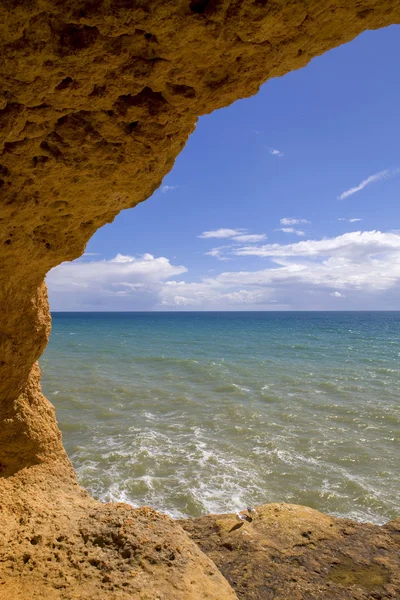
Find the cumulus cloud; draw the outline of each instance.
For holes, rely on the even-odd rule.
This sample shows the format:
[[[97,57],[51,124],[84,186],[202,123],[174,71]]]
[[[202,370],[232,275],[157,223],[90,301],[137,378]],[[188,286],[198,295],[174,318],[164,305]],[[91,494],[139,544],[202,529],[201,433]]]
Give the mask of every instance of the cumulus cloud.
[[[156,258],[148,253],[135,257],[118,253],[113,259],[106,260],[66,262],[51,271],[47,280],[54,286],[62,287],[73,278],[75,286],[86,288],[91,286],[95,283],[105,285],[111,284],[121,280],[129,282],[144,281],[157,281],[186,272],[187,268],[180,266],[173,266],[167,258],[163,257]]]
[[[244,308],[248,307],[259,308],[333,308],[337,299],[342,299],[341,308],[379,308],[379,301],[392,292],[399,294],[400,274],[400,234],[372,232],[358,232],[323,240],[311,240],[285,245],[272,244],[264,246],[258,255],[269,257],[273,262],[268,268],[244,271],[225,271],[213,277],[206,277],[195,283],[182,281],[178,282],[168,281],[161,291],[162,305],[176,307],[176,296],[181,307],[185,305],[210,308],[229,307],[236,301]],[[250,246],[253,256],[258,249]],[[248,254],[241,249],[237,249],[238,254]]]
[[[273,156],[279,157],[283,157],[284,155],[284,153],[279,150],[274,148],[270,148],[269,151],[269,153]]]
[[[304,240],[289,244],[265,244],[231,247],[231,257],[267,257],[268,265],[262,267],[243,270],[235,270],[233,260],[230,264],[234,268],[194,279],[184,266],[172,264],[168,258],[147,254],[137,257],[119,254],[111,260],[82,260],[61,265],[49,273],[48,282],[52,308],[60,310],[141,310],[166,309],[170,310],[315,309],[350,309],[396,308],[400,305],[400,232],[359,231],[324,239]]]
[[[368,291],[389,290],[400,283],[400,234],[371,231],[369,232],[353,232],[334,238],[319,240],[309,240],[286,245],[271,244],[263,246],[258,255],[271,258],[276,266],[256,271],[233,273],[223,273],[216,277],[219,282],[254,286],[290,284],[295,289],[296,285],[309,285],[328,289],[333,293],[339,290],[348,289]],[[254,256],[256,248],[237,249],[237,254],[248,255],[251,251]]]
[[[301,224],[308,224],[312,223],[309,220],[302,218],[286,217],[280,219],[280,224],[283,226],[289,226]]]
[[[186,267],[172,265],[168,258],[162,257],[157,258],[150,254],[145,254],[138,257],[117,254],[114,258],[107,260],[98,260],[66,262],[51,270],[47,277],[47,282],[52,302],[57,307],[59,303],[64,304],[69,301],[74,306],[78,301],[83,306],[101,304],[108,297],[113,296],[117,297],[130,296],[137,291],[154,292],[160,284],[168,279],[182,274],[188,271]]]
[[[360,191],[369,185],[380,180],[392,178],[400,173],[400,168],[394,169],[386,169],[375,174],[369,176],[363,180],[357,185],[341,193],[338,197],[339,200],[343,200],[352,195]]]

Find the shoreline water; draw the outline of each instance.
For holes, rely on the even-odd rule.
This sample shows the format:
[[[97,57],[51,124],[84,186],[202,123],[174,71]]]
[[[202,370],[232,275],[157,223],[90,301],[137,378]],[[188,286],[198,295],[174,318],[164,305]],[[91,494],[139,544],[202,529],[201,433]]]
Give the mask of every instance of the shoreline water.
[[[54,313],[52,341],[41,362],[45,392],[56,406],[65,444],[83,485],[102,500],[123,500],[135,505],[148,504],[177,518],[240,510],[249,504],[282,501],[304,504],[331,514],[380,524],[398,515],[398,452],[400,436],[399,394],[397,390],[400,344],[400,313],[297,313]]]

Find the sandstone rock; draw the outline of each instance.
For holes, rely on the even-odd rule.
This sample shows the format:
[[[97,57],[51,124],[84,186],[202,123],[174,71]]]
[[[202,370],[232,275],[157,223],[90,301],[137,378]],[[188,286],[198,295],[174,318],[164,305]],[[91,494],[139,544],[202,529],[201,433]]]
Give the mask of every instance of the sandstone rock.
[[[214,564],[186,535],[178,523],[146,506],[136,510],[125,504],[102,504],[92,499],[73,482],[60,484],[58,473],[51,474],[40,465],[26,470],[25,478],[21,471],[19,486],[14,478],[5,479],[0,494],[0,600],[42,600],[47,599],[72,600],[78,598],[84,600],[102,599],[163,600],[235,600],[236,595]]]
[[[324,599],[341,600],[360,600],[395,599],[400,598],[400,519],[381,527],[327,516],[310,508],[285,504],[270,504],[256,508],[256,513],[251,513],[252,521],[239,520],[237,515],[213,515],[181,522],[184,528],[205,553],[213,560],[235,590],[240,600],[320,600]]]
[[[143,201],[157,189],[195,126],[197,117],[257,92],[260,83],[306,65],[311,58],[350,40],[363,31],[400,22],[400,3],[396,0],[306,0],[151,0],[3,0],[0,4],[0,424],[0,511],[2,544],[0,548],[0,598],[153,598],[226,598],[235,597],[210,563],[183,535],[179,526],[152,513],[147,522],[155,527],[151,543],[173,548],[175,538],[183,543],[172,568],[162,550],[159,562],[149,567],[146,558],[133,566],[141,585],[116,586],[125,579],[88,562],[94,551],[102,566],[108,553],[115,573],[125,572],[115,531],[127,516],[130,509],[105,507],[89,499],[77,485],[74,472],[62,446],[53,408],[41,393],[37,361],[45,347],[50,331],[50,317],[44,277],[53,266],[81,255],[91,235],[120,212]],[[144,512],[135,512],[128,532],[129,544],[145,526]],[[43,565],[57,553],[60,560],[59,571]],[[97,546],[91,528],[104,540],[114,540]],[[245,522],[236,535],[242,535],[253,524]],[[80,556],[76,568],[70,560]]]

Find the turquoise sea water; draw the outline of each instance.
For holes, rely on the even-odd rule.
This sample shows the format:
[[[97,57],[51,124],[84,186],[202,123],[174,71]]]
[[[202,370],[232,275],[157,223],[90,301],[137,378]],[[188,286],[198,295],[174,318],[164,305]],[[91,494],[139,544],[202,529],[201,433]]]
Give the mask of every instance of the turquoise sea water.
[[[177,517],[238,510],[260,503],[280,501],[304,504],[332,514],[380,523],[400,515],[400,313],[58,313],[54,314],[51,341],[41,361],[44,393],[55,405],[65,445],[83,485],[101,500],[125,500],[135,505],[147,504]]]

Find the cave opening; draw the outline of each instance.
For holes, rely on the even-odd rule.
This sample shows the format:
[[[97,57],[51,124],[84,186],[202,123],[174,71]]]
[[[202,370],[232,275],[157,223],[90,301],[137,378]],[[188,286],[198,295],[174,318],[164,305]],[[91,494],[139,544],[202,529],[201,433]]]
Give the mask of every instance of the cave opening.
[[[372,370],[366,378],[354,366],[366,348],[354,346],[355,358],[350,356],[348,340],[316,337],[314,345],[283,330],[292,377],[275,377],[285,366],[271,359],[281,350],[265,339],[262,353],[255,349],[257,338],[240,350],[248,322],[237,314],[239,339],[229,340],[228,331],[233,319],[228,315],[209,320],[196,311],[322,311],[395,309],[397,300],[390,282],[377,297],[373,290],[370,246],[378,243],[372,232],[377,229],[390,238],[395,212],[393,199],[398,189],[395,170],[382,176],[384,212],[377,221],[374,206],[378,189],[372,186],[367,208],[361,195],[345,203],[337,197],[356,180],[395,164],[396,129],[381,114],[391,115],[400,93],[390,56],[396,56],[397,27],[363,34],[353,42],[312,61],[307,67],[265,84],[258,95],[202,118],[171,173],[147,202],[121,215],[95,235],[82,259],[62,266],[49,275],[50,300],[57,311],[78,313],[53,315],[54,336],[42,360],[45,392],[56,406],[66,448],[78,471],[82,485],[101,500],[125,500],[135,505],[148,504],[180,518],[237,509],[254,503],[288,501],[325,511],[380,523],[397,514],[394,422],[386,422],[370,405],[379,373]],[[351,250],[346,256],[351,268],[337,279],[337,254],[327,256],[333,266],[320,282],[321,265],[326,258],[322,250],[300,276],[262,255],[268,242],[290,251],[302,244],[320,244],[325,237],[338,246],[343,238]],[[218,344],[209,351],[206,337],[196,326],[199,319],[210,338],[217,332]],[[297,314],[298,335],[307,338],[307,320]],[[247,284],[242,274],[261,273],[265,280]],[[390,393],[382,408],[397,422]],[[377,339],[398,325],[391,322],[378,326]],[[241,360],[223,355],[223,347],[231,343]],[[376,369],[396,369],[395,360],[387,357]],[[260,318],[256,327],[274,332],[274,323]],[[330,361],[317,363],[318,343]],[[371,453],[377,435],[388,445]],[[384,131],[388,151],[384,158],[379,145]],[[392,247],[382,268],[393,269]],[[353,442],[354,428],[371,431]],[[361,285],[351,285],[354,277],[366,272]],[[359,329],[366,335],[369,322],[361,319]],[[339,330],[353,327],[337,317]],[[369,426],[374,419],[380,422],[379,434]],[[187,311],[178,324],[173,311]],[[337,354],[327,352],[330,343],[338,345]],[[253,255],[238,255],[242,248],[251,248]],[[367,248],[365,256],[359,253],[359,239]],[[223,408],[209,419],[219,401]],[[382,492],[381,472],[388,481]],[[302,373],[312,373],[306,384]],[[142,314],[149,309],[163,314]],[[342,366],[343,355],[351,366]]]
[[[82,254],[94,233],[124,210],[139,205],[161,186],[171,209],[182,190],[180,181],[165,179],[193,131],[198,118],[256,94],[262,82],[274,81],[364,33],[400,22],[399,2],[368,0],[339,5],[333,0],[306,3],[242,1],[178,2],[122,0],[31,3],[9,0],[0,4],[0,62],[1,184],[0,247],[3,251],[0,273],[0,596],[7,598],[157,598],[168,600],[233,600],[239,596],[288,598],[301,595],[340,598],[351,595],[393,596],[398,588],[398,519],[381,527],[340,520],[303,506],[272,504],[227,515],[178,522],[148,507],[136,508],[126,503],[101,503],[81,487],[63,445],[54,408],[42,392],[39,364],[52,330],[45,275],[61,264],[59,275]],[[259,407],[278,405],[253,368],[260,345],[253,340],[267,328],[253,320],[240,325],[241,344],[209,336],[222,361],[213,366],[205,354],[211,344],[199,344],[195,361],[186,356],[191,329],[206,333],[202,313],[173,338],[170,312],[163,333],[180,356],[173,364],[153,351],[162,338],[142,325],[135,328],[156,368],[147,369],[149,404],[159,398],[158,411],[141,417],[165,423],[162,433],[142,423],[130,423],[127,432],[143,443],[133,467],[170,456],[171,415],[179,418],[179,408],[163,401],[162,393],[189,380],[198,387],[192,397],[185,388],[171,395],[191,410],[192,423],[172,422],[172,432],[187,437],[178,464],[209,465],[217,477],[223,460],[241,452],[239,441],[247,439],[240,427],[258,426]],[[123,276],[131,264],[154,275],[145,285],[125,278],[109,290],[121,299],[136,286],[137,293],[149,293],[162,274],[174,272],[175,284],[165,276],[164,300],[187,303],[189,287],[197,286],[191,261],[214,260],[253,256],[255,246],[266,255],[276,243],[274,258],[258,256],[272,279],[293,268],[293,258],[287,257],[288,245],[297,253],[311,218],[294,212],[278,214],[268,233],[262,222],[205,223],[204,217],[186,229],[200,252],[193,258],[187,248],[180,260],[160,250],[171,223],[166,201],[157,203],[164,226],[138,261],[131,260],[134,249],[111,256]],[[101,445],[107,446],[98,429],[99,415],[104,425],[112,428],[122,395],[132,393],[132,379],[115,381],[118,371],[108,371],[118,346],[120,365],[133,366],[127,337],[112,341],[121,323],[104,336],[96,325],[95,349],[105,368],[90,373],[89,362],[81,354],[73,370],[60,369],[59,387],[52,387],[49,354],[43,356],[46,393],[56,402],[68,445],[81,426]],[[373,394],[390,405],[390,388],[385,383],[397,367],[375,362],[373,341],[361,335],[363,316],[358,327],[340,326],[348,332],[328,347],[332,374],[339,363],[351,366],[350,348],[365,343],[366,370],[378,369]],[[364,241],[377,284],[375,294],[396,277],[396,269],[387,267],[398,233],[383,231],[359,236],[358,252],[365,262]],[[395,163],[342,182],[335,202],[364,197],[379,185],[393,191],[397,173]],[[60,367],[78,356],[89,340],[69,327],[66,345],[55,317],[50,352]],[[211,453],[197,422],[206,404],[193,402],[218,393],[224,417],[210,405],[204,414],[217,442],[226,443],[227,454]],[[265,452],[252,461],[267,464],[268,454],[289,467],[280,473],[295,490],[291,448],[262,445]],[[86,412],[80,406],[73,420],[65,412],[63,378],[70,392],[83,391],[98,399]],[[117,455],[128,464],[133,440],[109,437],[108,474],[115,482]],[[228,267],[222,271],[210,271],[192,297],[206,296],[204,286],[212,286],[216,295],[233,280]],[[374,340],[385,339],[392,355],[398,343],[392,313],[384,323],[376,316]],[[248,288],[225,290],[226,301],[266,300],[253,277]],[[378,437],[368,446],[364,464],[374,465],[374,454],[385,455],[390,472],[393,455],[381,448],[394,440]],[[292,152],[269,139],[265,157],[282,170]],[[204,510],[205,497],[212,509],[213,491],[197,477],[199,493],[192,503],[192,515]],[[206,164],[219,140],[200,151],[195,167],[206,185]],[[387,500],[388,469],[376,471],[382,483],[382,496],[373,498],[375,514]],[[243,421],[241,400],[257,379],[260,397],[247,405],[250,411]],[[293,411],[281,413],[282,437],[288,444],[293,430]],[[86,256],[90,268],[82,273],[74,293],[91,284],[96,263]],[[351,294],[337,283],[328,293],[330,302],[348,302]],[[371,510],[364,484],[354,477],[343,491],[351,496],[357,489]],[[345,230],[337,260],[346,259],[355,232]],[[136,479],[163,496],[162,482],[138,472]],[[335,236],[317,239],[311,248],[328,253]],[[300,340],[287,350],[301,362],[308,351]],[[355,417],[336,401],[339,427]],[[256,489],[258,477],[245,465],[239,476]],[[189,514],[188,503],[173,483],[174,502]],[[385,409],[379,419],[395,431],[397,417]],[[291,244],[273,239],[274,230],[300,238]],[[179,475],[175,462],[158,464],[164,475]],[[313,268],[323,275],[327,262],[316,252]],[[343,471],[349,471],[354,457],[343,447]],[[228,463],[225,489],[238,490]],[[237,144],[242,122],[236,117],[231,147]],[[360,216],[350,211],[337,217],[343,225]],[[228,249],[209,243],[213,239],[232,239]],[[363,403],[363,412],[380,410],[375,401]],[[82,437],[70,451],[73,461],[82,448]],[[252,563],[250,554],[260,557],[260,532],[263,540],[262,562]],[[278,335],[267,338],[276,342],[275,359],[282,353]],[[250,212],[255,195],[241,195]],[[233,350],[244,359],[234,364],[228,353]],[[367,96],[379,94],[382,101],[384,88],[370,89]],[[320,417],[316,405],[306,427]],[[136,213],[144,228],[145,214],[140,206]],[[304,158],[304,139],[294,156]],[[365,269],[352,274],[362,284]],[[275,189],[273,206],[283,205]],[[326,380],[320,392],[333,394]],[[376,154],[367,137],[362,146]],[[345,101],[347,86],[336,100]],[[63,348],[57,359],[57,338]],[[286,332],[296,329],[288,319]],[[221,383],[220,374],[234,377]],[[375,61],[373,49],[366,68]],[[235,202],[228,205],[233,220]],[[170,235],[172,245],[181,235]],[[101,405],[105,395],[113,402]],[[96,466],[87,461],[87,473]],[[240,385],[245,374],[249,385]],[[325,335],[333,328],[326,322]]]

